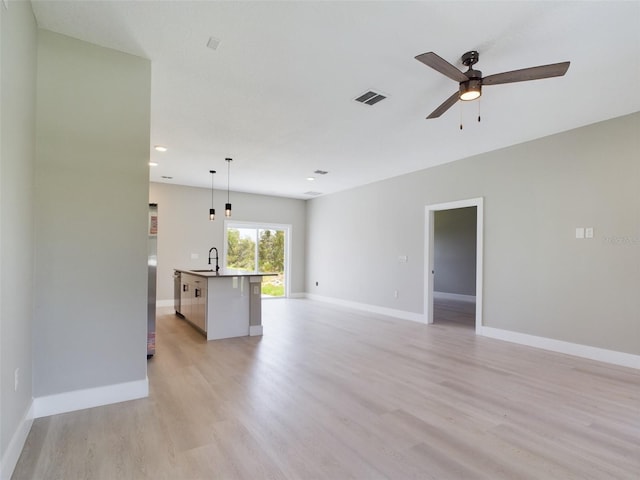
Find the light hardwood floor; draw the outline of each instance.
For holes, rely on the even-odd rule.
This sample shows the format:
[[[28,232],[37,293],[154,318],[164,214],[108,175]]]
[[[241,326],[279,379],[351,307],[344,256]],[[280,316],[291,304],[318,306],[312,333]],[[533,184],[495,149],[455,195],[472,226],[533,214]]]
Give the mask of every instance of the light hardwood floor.
[[[475,302],[463,301],[436,297],[434,300],[434,323],[438,324],[443,323],[449,323],[453,322],[473,328],[475,328]]]
[[[158,353],[149,363],[150,398],[49,417],[35,420],[13,479],[361,479],[640,479],[640,376],[638,371],[475,336],[471,328],[451,321],[429,326],[305,300],[273,300],[264,302],[264,336],[208,342],[183,321],[168,313],[158,317]]]

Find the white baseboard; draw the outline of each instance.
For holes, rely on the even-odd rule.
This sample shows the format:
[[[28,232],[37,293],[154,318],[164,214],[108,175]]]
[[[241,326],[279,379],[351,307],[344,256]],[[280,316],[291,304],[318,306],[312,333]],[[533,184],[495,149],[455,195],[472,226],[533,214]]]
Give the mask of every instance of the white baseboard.
[[[263,326],[261,325],[250,325],[249,328],[249,336],[259,336],[263,335]]]
[[[636,369],[640,369],[640,355],[637,355],[563,341],[484,326],[476,327],[476,334],[514,343],[603,362]],[[306,298],[342,306],[395,317],[418,322],[425,323],[424,316],[420,314],[370,305],[307,293]]]
[[[21,453],[34,420],[34,402],[32,401],[25,413],[17,429],[12,437],[6,450],[2,458],[0,466],[0,480],[10,480]]]
[[[474,303],[477,301],[475,295],[467,295],[451,293],[443,292],[438,292],[434,291],[433,293],[435,299],[442,299],[460,301]]]
[[[488,337],[556,352],[585,358],[589,359],[636,369],[640,369],[640,355],[636,355],[622,352],[615,351],[553,339],[499,329],[491,327],[483,326],[479,329],[478,334]]]
[[[295,299],[300,299],[307,298],[307,297],[305,293],[301,293],[297,292],[299,293],[291,293],[288,298]]]
[[[38,418],[56,414],[79,410],[147,397],[149,393],[148,377],[143,380],[135,381],[118,384],[79,390],[41,397],[34,398],[34,418]]]
[[[425,324],[426,322],[423,314],[410,312],[367,304],[339,299],[313,294],[306,293],[305,297],[312,300],[320,301],[346,307],[378,314],[389,316]]]

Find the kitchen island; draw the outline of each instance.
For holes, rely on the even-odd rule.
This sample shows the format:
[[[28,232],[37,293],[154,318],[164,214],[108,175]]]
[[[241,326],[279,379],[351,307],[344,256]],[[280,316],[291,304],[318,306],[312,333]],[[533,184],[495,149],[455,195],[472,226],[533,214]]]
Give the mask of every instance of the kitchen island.
[[[210,340],[244,336],[260,336],[263,332],[261,317],[261,285],[263,276],[276,275],[271,273],[255,273],[215,272],[215,270],[197,270],[175,269],[176,277],[180,279],[180,289],[176,288],[176,313],[188,321]]]

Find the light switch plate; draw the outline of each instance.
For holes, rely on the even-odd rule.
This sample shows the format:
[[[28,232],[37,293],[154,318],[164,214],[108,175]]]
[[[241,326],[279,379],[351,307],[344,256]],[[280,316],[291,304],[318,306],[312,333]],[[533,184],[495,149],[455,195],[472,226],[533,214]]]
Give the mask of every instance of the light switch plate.
[[[593,227],[586,227],[585,230],[585,238],[592,239],[594,236],[594,231]]]
[[[398,262],[401,263],[407,263],[408,259],[409,258],[405,255],[402,255],[398,256]]]
[[[575,230],[575,238],[577,239],[581,239],[585,238],[585,231],[584,227],[577,227]]]

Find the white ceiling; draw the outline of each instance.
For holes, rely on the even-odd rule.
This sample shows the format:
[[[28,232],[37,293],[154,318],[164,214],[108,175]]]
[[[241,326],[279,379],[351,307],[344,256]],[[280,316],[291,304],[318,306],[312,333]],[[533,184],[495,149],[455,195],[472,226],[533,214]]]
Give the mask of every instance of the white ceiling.
[[[309,191],[331,193],[496,149],[640,110],[640,2],[492,2],[412,1],[341,2],[87,1],[32,1],[33,8],[40,27],[152,60],[151,145],[162,144],[170,149],[165,153],[151,152],[151,159],[160,165],[150,169],[150,180],[211,188],[210,169],[216,169],[215,188],[227,189],[226,157],[231,157],[231,190],[301,198]],[[438,119],[425,120],[426,116],[458,88],[456,83],[413,59],[417,55],[431,50],[463,69],[459,56],[473,48],[481,53],[477,68],[485,75],[543,64],[572,61],[568,73],[563,77],[484,88],[481,103],[482,123],[477,123],[478,102],[459,103]],[[352,100],[371,88],[389,96],[373,107]],[[330,171],[312,182],[305,179],[317,169]],[[205,46],[211,36],[221,41],[215,51]],[[464,130],[459,129],[461,114],[464,119]]]

